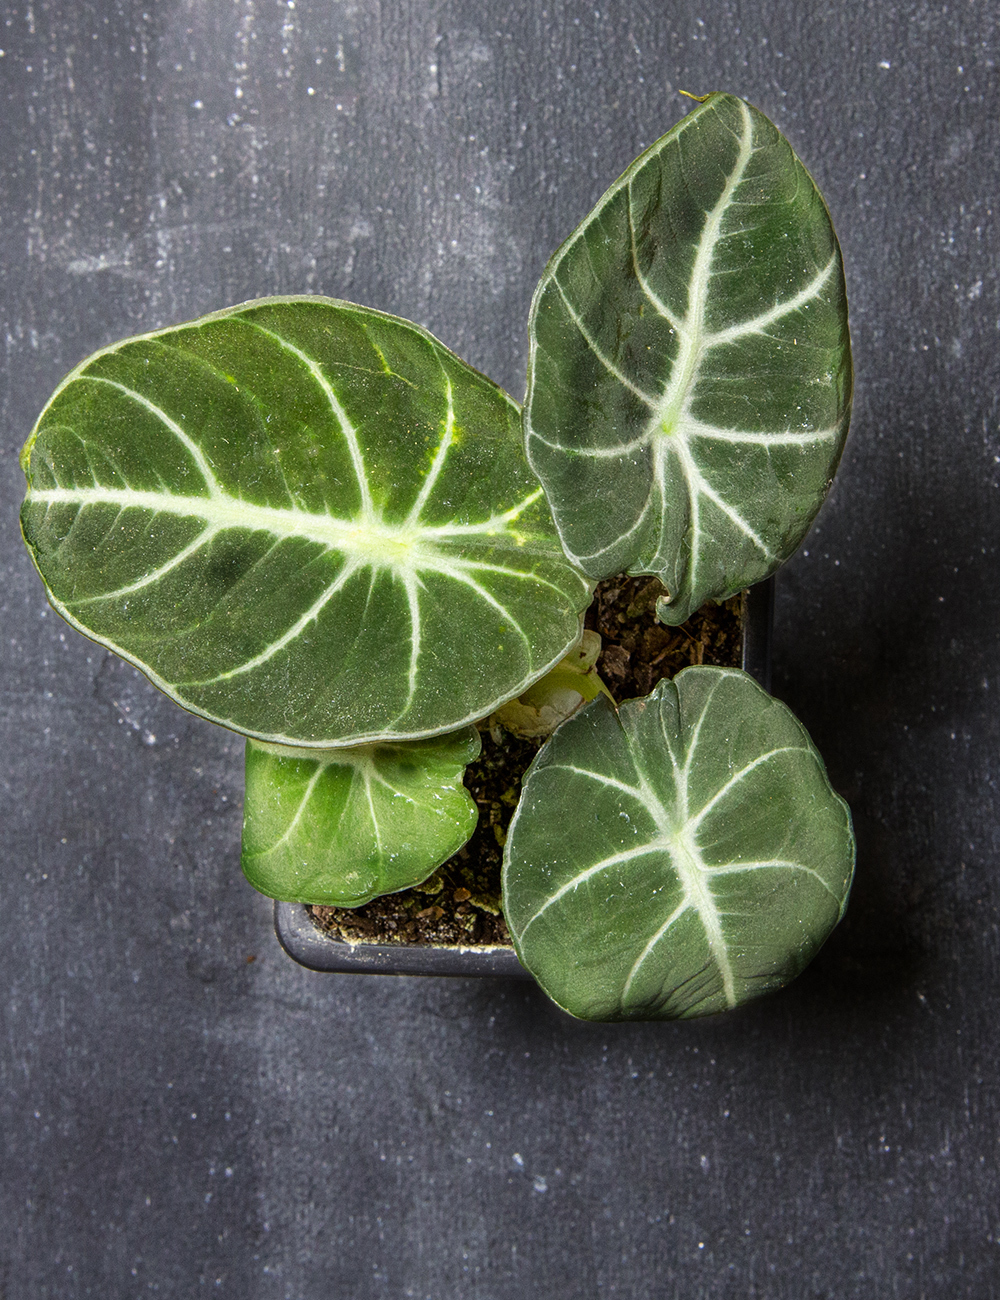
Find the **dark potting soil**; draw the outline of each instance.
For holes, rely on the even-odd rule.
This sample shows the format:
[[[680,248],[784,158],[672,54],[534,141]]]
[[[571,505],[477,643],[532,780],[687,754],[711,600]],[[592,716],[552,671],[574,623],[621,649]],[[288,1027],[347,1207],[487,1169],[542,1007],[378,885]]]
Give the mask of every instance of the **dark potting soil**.
[[[309,908],[316,924],[330,935],[353,943],[512,946],[500,905],[502,857],[507,828],[519,798],[522,776],[543,741],[518,739],[497,724],[481,723],[482,753],[466,771],[465,784],[479,807],[479,822],[471,840],[420,886],[381,897],[355,910],[319,905]],[[740,666],[742,643],[739,596],[719,605],[707,604],[680,627],[666,627],[655,620],[655,602],[665,590],[656,578],[619,576],[599,583],[585,625],[601,633],[603,647],[596,668],[617,702],[648,694],[658,682],[693,664]]]

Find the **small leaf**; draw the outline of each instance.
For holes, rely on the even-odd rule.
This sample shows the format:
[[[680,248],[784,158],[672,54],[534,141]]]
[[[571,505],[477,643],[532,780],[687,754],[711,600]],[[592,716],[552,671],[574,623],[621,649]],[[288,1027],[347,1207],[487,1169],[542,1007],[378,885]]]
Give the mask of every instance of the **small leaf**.
[[[662,621],[680,624],[708,598],[721,600],[768,575],[796,548],[826,495],[847,435],[852,384],[846,301],[840,252],[823,199],[787,141],[764,115],[734,96],[713,94],[633,163],[548,263],[532,303],[525,425],[528,457],[544,486],[568,556],[595,580],[622,571],[658,574],[671,598],[657,607]]]
[[[22,512],[23,533],[55,607],[78,629],[132,661],[185,708],[247,734],[273,742],[325,746],[444,734],[487,714],[556,664],[578,636],[578,614],[589,601],[590,586],[565,560],[540,488],[525,461],[517,403],[415,325],[374,311],[322,298],[260,299],[186,325],[123,341],[92,356],[63,382],[43,412],[21,456],[30,487]]]
[[[380,894],[395,892],[421,883],[468,840],[476,826],[478,809],[462,782],[466,765],[478,757],[481,739],[473,726],[454,734],[415,742],[326,750],[288,748],[250,740],[247,745],[242,868],[251,884],[266,895],[283,900],[357,908]]]
[[[601,636],[591,629],[583,629],[578,646],[543,677],[517,698],[506,703],[491,716],[491,725],[497,722],[516,737],[537,739],[550,736],[558,726],[588,701],[603,693],[613,698],[594,667],[602,649]]]
[[[504,869],[504,911],[520,959],[554,1000],[576,1017],[598,1020],[658,1019],[698,1016],[736,1006],[789,982],[809,962],[843,913],[853,872],[854,844],[848,807],[830,787],[821,758],[793,713],[738,670],[694,666],[616,711],[601,697],[565,723],[540,752],[525,778],[522,797],[509,829]]]

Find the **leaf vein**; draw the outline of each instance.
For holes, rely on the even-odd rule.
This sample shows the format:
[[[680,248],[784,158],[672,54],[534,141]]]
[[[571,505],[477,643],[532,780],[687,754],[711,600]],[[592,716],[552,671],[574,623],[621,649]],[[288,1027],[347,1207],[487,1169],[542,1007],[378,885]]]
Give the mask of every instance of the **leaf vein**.
[[[604,353],[588,330],[581,318],[570,302],[564,290],[554,275],[552,281],[558,292],[567,312],[590,351],[611,375],[653,411],[657,406],[657,399],[643,390],[636,384],[613,362]]]

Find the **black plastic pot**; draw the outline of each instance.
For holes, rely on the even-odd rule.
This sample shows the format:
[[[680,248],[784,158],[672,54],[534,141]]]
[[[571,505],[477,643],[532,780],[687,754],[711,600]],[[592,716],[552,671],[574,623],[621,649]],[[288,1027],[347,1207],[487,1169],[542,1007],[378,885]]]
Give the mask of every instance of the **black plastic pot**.
[[[305,904],[275,902],[275,930],[282,947],[295,961],[312,970],[407,975],[499,976],[530,979],[512,948],[503,947],[408,944],[382,945],[363,943],[352,944],[332,937],[315,925]],[[742,593],[742,667],[768,690],[770,685],[770,656],[774,595],[773,578]]]

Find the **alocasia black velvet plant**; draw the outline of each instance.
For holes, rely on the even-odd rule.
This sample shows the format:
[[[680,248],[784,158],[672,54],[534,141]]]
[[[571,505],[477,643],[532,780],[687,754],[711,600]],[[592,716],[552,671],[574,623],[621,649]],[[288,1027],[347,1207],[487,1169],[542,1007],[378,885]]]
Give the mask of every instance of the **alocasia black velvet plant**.
[[[826,494],[846,438],[852,385],[841,254],[822,198],[786,140],[762,114],[734,96],[713,94],[634,162],[549,262],[533,301],[525,410],[418,326],[364,307],[317,297],[266,298],[107,347],[79,365],[55,391],[25,446],[24,536],[55,608],[83,633],[125,656],[184,707],[248,736],[243,868],[254,885],[276,898],[351,907],[423,881],[472,834],[477,812],[461,780],[480,743],[475,723],[512,705],[540,714],[537,682],[549,673],[556,693],[576,681],[589,703],[558,727],[529,770],[505,848],[503,906],[519,957],[549,994],[577,1017],[613,1020],[702,1015],[739,1004],[788,981],[806,964],[843,913],[854,865],[850,819],[801,723],[741,671],[693,667],[616,710],[576,648],[595,581],[622,571],[657,575],[666,590],[657,614],[670,624],[769,575],[798,545]]]

